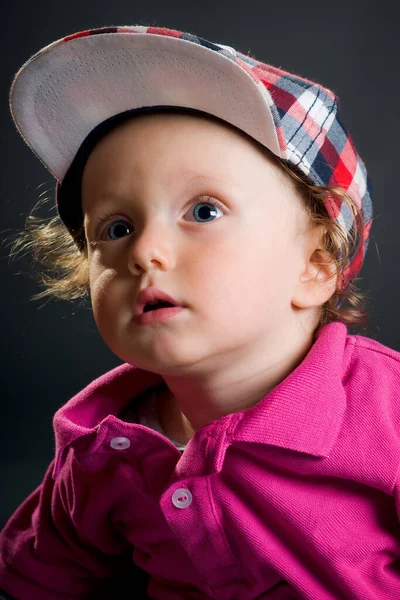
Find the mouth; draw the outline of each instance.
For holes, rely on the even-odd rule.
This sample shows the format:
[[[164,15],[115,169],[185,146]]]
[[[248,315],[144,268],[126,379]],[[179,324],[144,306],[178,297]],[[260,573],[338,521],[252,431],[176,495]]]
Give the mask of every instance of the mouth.
[[[169,308],[177,306],[167,301],[156,301],[154,302],[149,302],[144,306],[143,313],[159,310],[163,308]]]
[[[134,315],[140,315],[149,312],[156,312],[160,310],[175,308],[182,306],[182,303],[163,291],[153,286],[151,286],[141,290],[138,294],[134,306]]]
[[[151,305],[145,306],[145,309],[142,313],[134,315],[133,322],[137,325],[152,325],[159,324],[171,319],[184,311],[186,307],[173,305],[165,302],[161,302],[156,305]]]

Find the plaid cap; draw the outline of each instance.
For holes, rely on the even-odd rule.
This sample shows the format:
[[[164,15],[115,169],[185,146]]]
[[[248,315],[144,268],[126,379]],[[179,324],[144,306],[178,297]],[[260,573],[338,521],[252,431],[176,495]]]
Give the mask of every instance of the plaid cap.
[[[355,235],[354,215],[345,202],[328,194],[324,202],[329,218],[338,222],[351,237],[355,237],[350,258],[341,282],[344,287],[359,274],[368,246],[372,219],[371,187],[365,166],[339,116],[338,99],[332,91],[312,81],[259,61],[228,46],[208,41],[192,34],[164,28],[140,26],[111,26],[81,31],[55,41],[32,56],[16,73],[10,91],[10,109],[17,128],[31,149],[57,179],[56,200],[60,216],[81,248],[82,240],[77,239],[76,232],[82,222],[80,184],[84,165],[95,144],[113,127],[136,112],[180,108],[203,112],[231,123],[271,150],[275,155],[300,169],[313,184],[325,186],[339,186],[346,191],[361,210],[363,239]],[[122,79],[112,81],[122,64]],[[139,80],[146,66],[146,79]],[[114,95],[107,93],[107,81]]]

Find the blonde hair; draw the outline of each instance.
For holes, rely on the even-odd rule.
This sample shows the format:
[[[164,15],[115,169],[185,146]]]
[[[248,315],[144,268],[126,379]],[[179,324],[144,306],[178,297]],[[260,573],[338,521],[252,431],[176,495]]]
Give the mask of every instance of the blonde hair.
[[[340,187],[312,185],[300,170],[273,155],[268,150],[268,155],[279,164],[294,181],[312,223],[316,226],[323,226],[324,232],[321,243],[325,255],[330,263],[335,265],[338,278],[335,293],[320,307],[320,317],[315,333],[324,325],[334,321],[339,321],[347,325],[364,326],[370,324],[366,308],[366,298],[364,293],[357,289],[356,279],[348,283],[344,289],[340,286],[341,276],[353,252],[357,240],[356,256],[364,237],[364,221],[357,205],[347,193]],[[45,290],[32,296],[31,300],[39,300],[47,297],[70,301],[85,300],[90,296],[88,256],[86,241],[80,251],[75,241],[58,214],[50,219],[34,216],[34,211],[48,201],[52,202],[52,209],[56,208],[54,199],[46,196],[39,200],[27,217],[24,229],[16,234],[10,253],[11,260],[23,253],[31,252],[37,265],[41,265],[38,271],[32,270],[32,275]],[[343,229],[339,222],[331,220],[323,203],[328,194],[333,198],[345,202],[354,215],[354,227],[351,235]],[[83,224],[75,236],[85,240]],[[348,307],[342,306],[347,301]]]

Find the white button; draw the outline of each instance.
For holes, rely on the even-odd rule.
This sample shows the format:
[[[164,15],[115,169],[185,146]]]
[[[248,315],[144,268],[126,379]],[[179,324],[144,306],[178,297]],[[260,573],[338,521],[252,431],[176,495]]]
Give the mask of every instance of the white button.
[[[192,495],[190,491],[186,489],[182,488],[180,488],[173,493],[172,497],[172,501],[174,505],[178,508],[185,508],[189,506],[192,502]]]
[[[128,448],[130,445],[130,441],[128,438],[122,437],[116,437],[111,440],[110,445],[113,448],[118,450],[122,450]]]

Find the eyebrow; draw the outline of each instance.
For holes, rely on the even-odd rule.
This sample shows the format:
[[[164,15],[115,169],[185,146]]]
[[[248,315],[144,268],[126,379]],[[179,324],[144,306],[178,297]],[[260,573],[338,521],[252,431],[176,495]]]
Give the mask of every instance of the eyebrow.
[[[105,208],[109,205],[117,201],[123,203],[127,202],[131,203],[132,196],[127,196],[123,193],[119,193],[115,190],[106,188],[99,191],[95,196],[95,201],[89,207],[86,212],[89,217],[97,209],[101,207]],[[225,183],[224,179],[191,170],[188,172],[193,175],[193,176],[186,181],[186,185],[191,183],[199,179],[210,180],[220,185]],[[233,180],[232,187],[240,187],[236,181]]]

